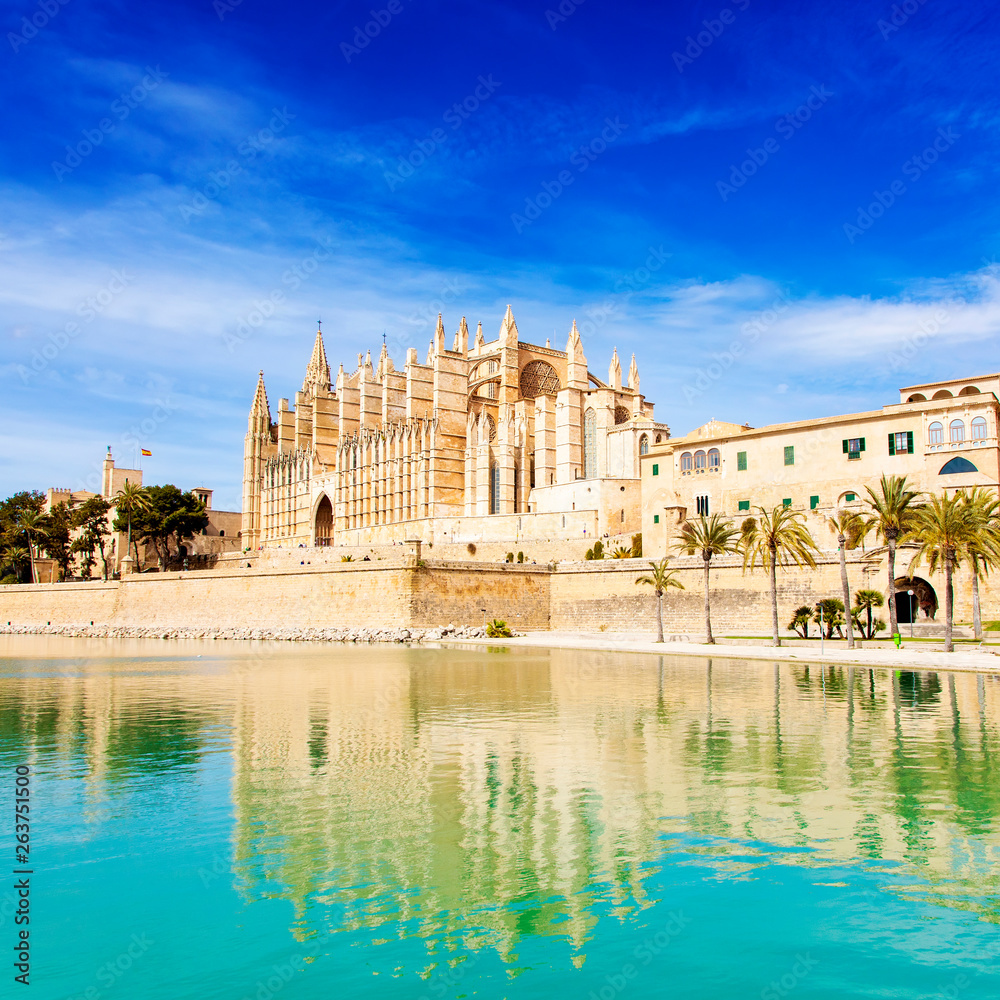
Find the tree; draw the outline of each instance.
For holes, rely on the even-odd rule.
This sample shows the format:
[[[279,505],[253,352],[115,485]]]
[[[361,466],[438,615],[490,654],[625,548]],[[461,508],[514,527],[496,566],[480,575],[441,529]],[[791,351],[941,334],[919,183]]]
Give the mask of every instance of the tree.
[[[837,535],[840,558],[840,567],[843,596],[842,610],[850,607],[850,591],[846,561],[846,549],[856,547],[866,534],[866,522],[858,513],[848,510],[840,510],[835,517],[828,518],[828,523]],[[850,650],[855,647],[851,614],[845,614],[847,637],[847,646]]]
[[[45,497],[38,491],[21,491],[0,502],[0,560],[13,568],[16,564],[15,574],[22,583],[21,573],[26,569],[33,574],[31,557],[26,546],[26,536],[20,525],[21,514],[31,511],[39,515],[44,507]],[[10,553],[15,551],[22,553],[20,561],[16,562],[11,557]]]
[[[71,547],[71,530],[73,526],[73,515],[70,508],[64,501],[52,507],[44,519],[45,537],[41,546],[59,567],[59,579],[64,580],[69,576],[73,558]]]
[[[987,575],[989,570],[1000,562],[1000,501],[995,494],[983,487],[975,487],[962,493],[967,507],[967,515],[972,522],[970,534],[965,547],[965,556],[968,560],[972,576],[972,592],[974,637],[978,640],[982,640],[982,628],[979,577]]]
[[[18,523],[18,528],[26,536],[31,570],[31,583],[37,583],[37,575],[35,563],[35,553],[37,546],[37,541],[46,538],[47,528],[44,515],[30,508],[22,510]]]
[[[208,523],[204,502],[191,493],[184,493],[174,485],[144,487],[148,506],[132,516],[133,529],[138,532],[145,543],[151,543],[157,554],[159,567],[164,570],[170,559],[170,541],[175,537],[178,548],[184,539],[203,529]]]
[[[710,612],[710,564],[713,556],[730,553],[735,549],[739,533],[730,520],[723,520],[719,514],[714,514],[709,517],[702,515],[695,521],[687,520],[682,527],[678,549],[689,555],[700,554],[703,561],[704,587],[704,607],[707,644],[714,644]]]
[[[923,494],[910,488],[905,476],[888,476],[882,474],[880,481],[878,493],[866,486],[868,513],[865,523],[866,530],[874,530],[876,534],[887,546],[888,574],[888,586],[886,597],[889,607],[890,636],[898,634],[898,626],[895,603],[895,556],[897,545],[912,533]]]
[[[126,556],[129,554],[133,542],[132,529],[133,521],[150,510],[150,502],[146,488],[132,484],[127,478],[124,485],[117,493],[114,504],[116,511],[116,516],[113,526],[116,531],[127,530]],[[136,539],[135,548],[135,561],[136,571],[140,568],[139,563],[138,542]]]
[[[13,582],[22,583],[23,571],[25,567],[30,567],[30,558],[28,550],[24,545],[20,546],[12,546],[4,548],[0,560],[0,572],[5,578],[9,575],[13,576]],[[4,572],[9,570],[11,573]]]
[[[632,535],[632,545],[631,552],[632,558],[642,558],[642,532]]]
[[[814,609],[812,617],[814,622],[826,628],[825,638],[829,640],[833,638],[833,632],[835,627],[843,637],[843,629],[846,620],[844,604],[839,598],[827,598],[817,602],[818,606]]]
[[[102,564],[102,575],[104,580],[109,579],[107,542],[110,532],[107,519],[113,503],[100,496],[93,496],[84,501],[75,511],[74,525],[80,532],[71,547],[73,551],[83,556],[83,576],[89,579],[91,569],[95,561],[95,552],[99,552]]]
[[[664,639],[662,617],[662,600],[664,592],[669,588],[685,589],[677,577],[677,571],[668,569],[669,557],[665,557],[656,562],[650,562],[652,574],[636,579],[635,583],[653,586],[657,601],[657,642],[662,643]]]
[[[584,558],[588,561],[593,560],[602,560],[604,557],[604,550],[603,543],[599,538],[594,544],[593,548],[587,550]]]
[[[867,629],[863,631],[862,637],[866,639],[872,639],[877,631],[879,631],[878,624],[881,620],[876,618],[873,622],[872,611],[873,607],[882,607],[884,603],[884,596],[881,591],[870,589],[863,589],[855,592],[855,605],[852,611],[852,617],[856,618],[865,611],[867,618]],[[884,628],[884,622],[881,627]]]
[[[808,639],[808,628],[813,616],[813,608],[807,605],[803,605],[796,609],[791,620],[787,626],[788,629],[796,632],[804,639]]]
[[[917,511],[911,530],[912,536],[919,546],[910,566],[910,573],[921,560],[926,560],[931,574],[941,565],[945,574],[945,651],[953,652],[953,616],[954,612],[953,573],[966,551],[976,528],[976,520],[971,516],[967,497],[959,492],[949,499],[946,494],[934,495]]]
[[[751,518],[743,523],[740,544],[744,560],[744,573],[760,564],[769,572],[771,593],[773,646],[780,646],[777,603],[777,567],[794,565],[816,567],[815,554],[818,550],[814,541],[804,522],[804,514],[781,503],[770,511],[762,507],[755,508],[761,513],[759,523]]]

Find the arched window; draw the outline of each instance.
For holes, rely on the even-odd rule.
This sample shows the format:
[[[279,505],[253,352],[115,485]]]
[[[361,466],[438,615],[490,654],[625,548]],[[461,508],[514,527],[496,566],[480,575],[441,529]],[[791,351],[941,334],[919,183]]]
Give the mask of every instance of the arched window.
[[[980,394],[980,390],[975,386],[966,386],[960,391],[959,395],[962,396],[972,395],[976,394]]]
[[[987,437],[987,424],[986,419],[980,416],[974,418],[971,423],[971,436],[972,440],[985,440]]]
[[[647,455],[649,451],[649,437],[645,434],[641,436],[639,446],[639,455]]]
[[[662,435],[658,434],[655,437],[655,443],[659,444],[660,442],[661,444],[661,436]]]
[[[495,514],[499,513],[500,501],[500,471],[498,461],[492,461],[490,468],[490,514]]]
[[[706,454],[702,449],[694,453],[694,463],[696,471],[704,470],[706,466]]]
[[[950,439],[951,443],[962,443],[965,439],[965,427],[964,422],[960,419],[955,419],[950,424]]]
[[[719,470],[721,462],[720,452],[716,449],[709,449],[708,456],[708,466],[710,470]]]
[[[487,421],[489,440],[490,443],[494,442],[497,437],[497,429],[495,421],[491,415],[487,414]]]
[[[910,403],[915,402],[926,401],[926,395],[919,393],[915,393],[908,398],[906,401]]]
[[[928,442],[932,445],[943,443],[943,425],[937,421],[933,421],[928,427]]]
[[[541,361],[533,361],[528,363],[522,371],[520,377],[520,394],[523,399],[533,399],[540,395],[555,395],[561,388],[558,376],[554,368],[545,362]]]
[[[942,389],[935,393],[934,392],[932,399],[936,400],[954,397],[951,391]]]
[[[584,420],[584,478],[595,478],[597,474],[596,413],[593,408],[588,408],[585,413]]]
[[[692,455],[690,452],[686,452],[681,455],[680,463],[681,461],[681,472],[690,472],[692,468]]]

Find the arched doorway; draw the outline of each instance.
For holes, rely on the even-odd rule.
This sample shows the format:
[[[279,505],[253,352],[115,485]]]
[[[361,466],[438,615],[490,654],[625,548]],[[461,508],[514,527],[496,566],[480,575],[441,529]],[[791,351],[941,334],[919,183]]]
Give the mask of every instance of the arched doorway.
[[[333,532],[333,515],[332,504],[325,494],[321,499],[316,511],[314,537],[316,546],[328,546],[332,544]]]
[[[895,595],[897,619],[899,624],[906,624],[934,619],[939,605],[935,590],[928,581],[918,577],[913,578],[903,577],[895,580]]]

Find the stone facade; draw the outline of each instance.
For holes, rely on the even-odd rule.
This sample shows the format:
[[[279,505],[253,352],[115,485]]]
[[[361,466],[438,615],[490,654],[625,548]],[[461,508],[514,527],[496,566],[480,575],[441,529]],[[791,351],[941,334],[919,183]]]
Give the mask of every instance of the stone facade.
[[[625,382],[616,350],[605,382],[590,372],[575,321],[563,351],[522,341],[509,305],[496,340],[485,342],[481,324],[472,339],[464,317],[448,347],[441,317],[424,364],[410,348],[402,371],[397,370],[384,345],[376,365],[362,354],[353,373],[341,367],[332,382],[322,335],[318,332],[301,391],[296,394],[293,410],[283,398],[273,421],[261,372],[249,417],[244,458],[243,538],[248,548],[383,544],[407,537],[495,540],[550,536],[554,528],[564,539],[639,530],[639,453],[670,434],[667,426],[654,421],[653,406],[642,397],[634,356]]]

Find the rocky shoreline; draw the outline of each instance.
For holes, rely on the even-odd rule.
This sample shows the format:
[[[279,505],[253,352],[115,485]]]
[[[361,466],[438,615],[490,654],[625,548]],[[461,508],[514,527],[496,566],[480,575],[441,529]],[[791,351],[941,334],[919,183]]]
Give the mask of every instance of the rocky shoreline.
[[[178,628],[159,626],[142,626],[88,625],[0,625],[0,634],[13,635],[52,635],[70,637],[110,639],[187,639],[335,642],[368,643],[415,643],[453,638],[471,639],[486,638],[485,630],[481,627],[449,625],[430,629],[399,628],[391,629],[362,628],[352,629],[288,628],[284,629],[262,628]]]

